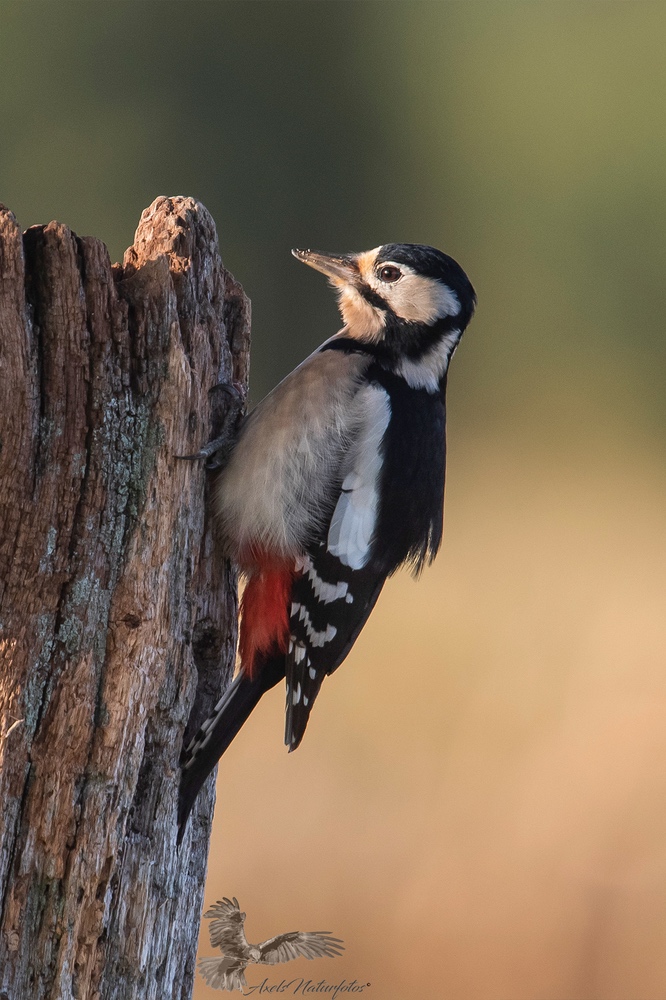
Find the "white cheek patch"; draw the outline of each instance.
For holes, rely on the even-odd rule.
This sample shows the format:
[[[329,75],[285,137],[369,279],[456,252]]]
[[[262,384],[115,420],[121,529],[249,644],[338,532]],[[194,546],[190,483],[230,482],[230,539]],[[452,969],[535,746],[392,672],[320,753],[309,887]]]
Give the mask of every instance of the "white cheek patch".
[[[375,276],[369,282],[372,288],[385,299],[397,316],[406,321],[429,325],[445,317],[458,315],[461,310],[460,302],[454,291],[436,279],[417,274],[409,265],[386,262],[388,266],[396,266],[402,273],[402,277],[395,283],[383,282]]]
[[[371,385],[358,394],[365,404],[365,416],[358,439],[350,455],[351,466],[342,483],[342,491],[330,523],[327,545],[328,551],[345,565],[355,570],[361,569],[368,561],[377,518],[379,478],[381,471],[381,456],[380,447],[391,417],[390,398],[382,387]]]

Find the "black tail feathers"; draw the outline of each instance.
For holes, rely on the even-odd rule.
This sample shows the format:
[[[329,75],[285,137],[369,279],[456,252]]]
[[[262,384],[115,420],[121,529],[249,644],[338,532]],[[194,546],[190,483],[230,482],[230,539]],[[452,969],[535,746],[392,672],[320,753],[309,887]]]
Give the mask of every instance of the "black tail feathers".
[[[259,665],[257,675],[252,679],[241,673],[235,679],[216,704],[213,712],[201,727],[181,756],[181,777],[178,807],[178,829],[177,844],[183,840],[186,823],[197,796],[205,781],[264,694],[285,676],[285,665],[284,656],[272,658]]]

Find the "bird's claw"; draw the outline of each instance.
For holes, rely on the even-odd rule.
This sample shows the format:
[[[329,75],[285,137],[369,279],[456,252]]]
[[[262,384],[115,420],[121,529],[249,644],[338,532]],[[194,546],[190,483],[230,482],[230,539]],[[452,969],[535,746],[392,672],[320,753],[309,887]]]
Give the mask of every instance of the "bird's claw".
[[[211,421],[215,437],[194,454],[173,456],[178,460],[193,461],[205,461],[207,469],[212,470],[221,468],[227,460],[235,439],[240,418],[246,409],[247,391],[240,382],[227,383],[221,382],[212,387],[209,393],[211,400]]]

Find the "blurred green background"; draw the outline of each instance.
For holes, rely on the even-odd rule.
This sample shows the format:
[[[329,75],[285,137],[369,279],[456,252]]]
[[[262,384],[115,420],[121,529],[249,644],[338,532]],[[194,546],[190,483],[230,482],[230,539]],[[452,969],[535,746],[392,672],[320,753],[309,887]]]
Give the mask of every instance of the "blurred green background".
[[[0,3],[0,197],[26,226],[56,218],[106,241],[115,260],[131,242],[141,210],[161,193],[201,198],[216,218],[224,260],[254,301],[252,395],[256,400],[338,326],[334,300],[322,279],[289,257],[292,245],[347,252],[391,241],[431,242],[459,259],[477,288],[480,308],[454,361],[449,386],[449,455],[445,541],[439,560],[416,587],[408,577],[392,581],[346,665],[327,682],[302,749],[288,757],[282,746],[282,693],[267,697],[222,762],[207,900],[235,894],[248,913],[247,934],[255,942],[287,929],[327,927],[347,940],[345,957],[270,969],[272,982],[296,974],[373,983],[364,994],[382,1000],[427,996],[487,1000],[658,1000],[666,997],[666,367],[664,249],[666,214],[666,6],[660,2],[421,2],[417,0],[43,3]],[[198,1000],[219,994],[197,984]]]

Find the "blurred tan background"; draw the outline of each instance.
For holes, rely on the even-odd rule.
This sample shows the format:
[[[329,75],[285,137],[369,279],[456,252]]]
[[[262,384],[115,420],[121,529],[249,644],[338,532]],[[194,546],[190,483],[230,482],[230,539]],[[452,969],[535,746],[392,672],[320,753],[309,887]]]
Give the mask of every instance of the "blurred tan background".
[[[261,705],[221,763],[207,900],[237,895],[253,942],[289,929],[329,929],[346,940],[344,958],[265,969],[272,983],[298,976],[372,983],[363,994],[377,1000],[434,997],[468,1000],[659,1000],[666,997],[666,368],[665,309],[666,7],[660,2],[286,2],[0,2],[0,196],[25,226],[55,218],[106,240],[115,259],[130,241],[141,210],[159,194],[188,194],[201,198],[216,217],[224,259],[254,300],[253,398],[257,399],[337,326],[333,299],[323,280],[291,259],[291,245],[346,252],[390,241],[432,242],[461,260],[478,290],[479,309],[452,366],[449,395],[449,456],[443,553],[418,585],[403,575],[393,580],[347,662],[325,685],[302,748],[289,757],[282,746],[283,694],[275,690]],[[196,1000],[221,995],[198,983]],[[247,977],[256,986],[265,972],[254,968]],[[203,929],[201,953],[212,953]]]

